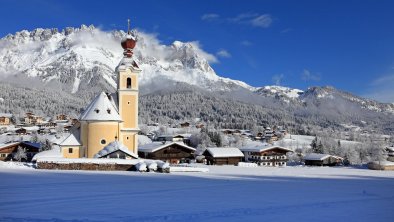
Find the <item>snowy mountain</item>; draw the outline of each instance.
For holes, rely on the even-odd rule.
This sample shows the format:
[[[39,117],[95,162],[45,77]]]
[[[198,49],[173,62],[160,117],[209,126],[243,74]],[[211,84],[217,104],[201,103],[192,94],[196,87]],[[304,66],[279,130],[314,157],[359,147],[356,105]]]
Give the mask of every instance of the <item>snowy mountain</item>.
[[[103,32],[93,26],[83,25],[79,28],[66,28],[60,32],[56,29],[43,29],[39,28],[32,31],[23,30],[12,35],[10,34],[0,40],[0,77],[11,74],[24,75],[28,77],[39,79],[43,84],[60,86],[65,91],[75,93],[82,90],[86,91],[97,85],[106,88],[115,87],[116,78],[114,71],[123,55],[119,40],[126,34],[122,31]],[[170,45],[162,45],[154,36],[141,32],[133,31],[137,34],[138,41],[134,56],[144,72],[139,75],[141,85],[148,84],[160,78],[162,86],[167,81],[183,82],[209,90],[230,90],[234,88],[242,87],[253,90],[254,88],[243,82],[220,77],[215,72],[208,63],[215,57],[201,50],[197,42],[186,42],[175,41]]]
[[[306,91],[280,86],[253,87],[243,82],[218,76],[209,64],[217,59],[212,55],[202,50],[197,42],[184,42],[176,41],[168,45],[163,44],[153,35],[133,30],[138,40],[133,56],[143,71],[139,76],[141,97],[140,117],[147,121],[153,120],[167,122],[172,120],[201,118],[206,121],[215,122],[223,121],[223,127],[232,127],[271,124],[278,124],[299,129],[307,124],[324,127],[344,124],[367,125],[372,128],[387,132],[394,132],[394,104],[386,104],[363,98],[329,87],[310,87]],[[104,32],[92,26],[83,25],[79,28],[66,28],[60,31],[56,29],[37,29],[30,31],[23,30],[0,39],[0,102],[0,111],[22,113],[28,110],[48,115],[52,115],[60,112],[77,114],[100,91],[115,91],[116,79],[115,68],[123,56],[120,42],[125,33],[121,31]],[[160,108],[160,112],[151,112]]]

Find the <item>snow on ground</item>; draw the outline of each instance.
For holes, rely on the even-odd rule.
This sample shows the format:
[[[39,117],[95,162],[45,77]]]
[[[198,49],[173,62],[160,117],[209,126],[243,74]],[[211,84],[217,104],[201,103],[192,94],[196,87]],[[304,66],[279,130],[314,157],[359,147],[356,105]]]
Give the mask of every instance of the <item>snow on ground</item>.
[[[280,168],[217,166],[203,166],[209,168],[209,172],[201,173],[180,172],[167,174],[155,173],[120,172],[70,171],[56,171],[13,168],[6,168],[3,163],[0,167],[0,221],[161,221],[305,221],[392,221],[394,201],[394,172],[338,167],[286,167]]]
[[[315,138],[315,136],[299,135],[297,135],[287,134],[283,139],[276,142],[275,141],[275,145],[278,145],[290,148],[294,150],[297,148],[303,148],[310,147],[310,145]],[[349,146],[355,146],[360,144],[360,142],[344,140],[340,140],[341,145],[346,147]]]

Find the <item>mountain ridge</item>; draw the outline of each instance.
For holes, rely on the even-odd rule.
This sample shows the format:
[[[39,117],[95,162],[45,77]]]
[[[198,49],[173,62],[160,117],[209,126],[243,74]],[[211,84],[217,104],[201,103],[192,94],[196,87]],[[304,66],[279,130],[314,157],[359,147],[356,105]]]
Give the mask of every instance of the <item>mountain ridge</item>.
[[[271,86],[253,87],[241,81],[218,76],[210,65],[210,61],[214,61],[214,56],[203,51],[197,42],[185,42],[175,41],[169,45],[164,45],[153,35],[133,30],[138,40],[133,56],[143,71],[139,76],[141,96],[146,95],[153,100],[154,96],[165,92],[178,93],[167,89],[193,88],[194,91],[203,91],[211,96],[204,95],[200,97],[207,99],[211,97],[215,98],[212,102],[223,101],[222,107],[226,107],[231,111],[231,106],[235,106],[234,101],[251,104],[254,108],[247,108],[243,105],[232,111],[237,113],[241,108],[253,112],[260,113],[256,118],[267,115],[275,119],[275,112],[280,112],[282,117],[295,120],[284,121],[289,125],[300,124],[304,121],[308,121],[324,126],[324,121],[316,120],[320,118],[325,119],[327,123],[339,125],[346,121],[353,123],[364,122],[374,122],[377,128],[394,119],[394,104],[382,103],[373,100],[367,99],[327,86],[316,86],[303,90],[280,86]],[[56,29],[35,29],[31,31],[24,30],[7,36],[0,39],[0,77],[4,83],[8,82],[14,85],[34,88],[59,90],[73,98],[79,98],[77,105],[69,106],[62,104],[63,112],[76,112],[82,108],[82,101],[88,103],[95,94],[101,91],[115,92],[116,82],[115,68],[123,56],[120,41],[126,33],[117,30],[106,32],[91,26],[83,25],[79,28],[68,27],[60,31]],[[2,111],[12,111],[12,105],[0,92],[0,97],[4,100],[0,105]],[[204,116],[214,115],[214,109],[210,114],[208,109],[204,109]],[[193,100],[191,96],[196,94],[188,92],[184,99]],[[173,118],[182,118],[186,115],[174,115]],[[221,111],[227,115],[227,119],[232,118],[226,111]],[[189,109],[195,109],[195,105],[189,104]],[[242,121],[237,116],[233,121]],[[15,107],[19,110],[27,107]],[[22,89],[19,93],[26,93]],[[253,120],[247,120],[252,124]],[[259,121],[262,125],[265,121]]]

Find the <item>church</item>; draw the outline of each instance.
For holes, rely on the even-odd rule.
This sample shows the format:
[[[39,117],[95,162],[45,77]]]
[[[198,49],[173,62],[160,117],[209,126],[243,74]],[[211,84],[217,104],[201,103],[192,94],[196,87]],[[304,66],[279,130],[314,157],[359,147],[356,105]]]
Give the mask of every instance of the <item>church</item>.
[[[68,158],[124,158],[128,159],[133,158],[138,158],[138,105],[138,75],[141,71],[137,64],[133,59],[133,50],[136,44],[136,38],[130,31],[130,24],[128,32],[125,38],[121,41],[121,45],[124,50],[123,57],[115,71],[117,74],[117,92],[112,94],[103,92],[97,95],[82,113],[79,118],[79,125],[72,133],[59,144],[63,157]]]

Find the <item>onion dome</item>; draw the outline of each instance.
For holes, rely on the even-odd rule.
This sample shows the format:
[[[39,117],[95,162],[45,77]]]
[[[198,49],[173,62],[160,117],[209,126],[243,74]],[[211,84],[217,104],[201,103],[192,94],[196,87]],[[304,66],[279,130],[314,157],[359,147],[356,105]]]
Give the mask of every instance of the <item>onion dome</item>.
[[[134,36],[131,34],[130,29],[130,21],[128,18],[128,32],[125,38],[121,41],[121,45],[124,50],[124,53],[123,53],[125,57],[131,57],[133,53],[133,48],[134,48],[136,44],[136,40]]]

